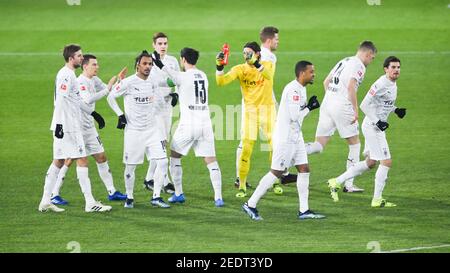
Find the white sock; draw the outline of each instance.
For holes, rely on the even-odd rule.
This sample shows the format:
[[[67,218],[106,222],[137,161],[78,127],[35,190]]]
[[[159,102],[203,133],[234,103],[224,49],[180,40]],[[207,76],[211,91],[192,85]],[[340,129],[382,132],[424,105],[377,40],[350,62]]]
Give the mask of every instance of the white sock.
[[[58,196],[60,194],[60,190],[64,182],[64,179],[69,168],[68,166],[64,165],[63,165],[60,170],[57,177],[56,182],[53,189],[52,193],[52,197]]]
[[[99,174],[107,190],[109,195],[115,194],[116,190],[113,183],[113,179],[109,166],[108,162],[107,161],[103,163],[97,163],[97,166]]]
[[[77,171],[77,175],[82,192],[83,193],[85,198],[86,204],[90,204],[95,203],[95,200],[92,194],[91,188],[91,184],[90,180],[88,176],[88,167],[81,167],[77,166],[76,171]]]
[[[214,200],[222,199],[222,188],[221,190],[222,182],[221,171],[220,169],[217,161],[210,163],[207,166],[208,170],[209,168],[210,177],[214,192]]]
[[[310,142],[305,144],[306,151],[308,155],[311,154],[317,153],[321,153],[323,151],[323,147],[319,142],[315,141],[316,142]]]
[[[175,158],[171,157],[170,160],[170,171],[173,182],[174,183],[175,193],[178,196],[183,193],[182,184],[182,171],[181,158]]]
[[[378,199],[382,197],[382,193],[385,186],[386,181],[388,176],[388,172],[390,168],[380,164],[375,175],[375,186],[373,199]]]
[[[126,194],[128,199],[134,199],[134,195],[133,194],[134,190],[135,178],[135,173],[136,165],[125,164],[125,169],[124,176],[125,182]]]
[[[303,213],[308,210],[309,210],[309,205],[308,201],[309,195],[309,179],[310,173],[298,173],[297,180],[297,187],[299,198],[299,210],[302,214]]]
[[[248,201],[248,203],[249,207],[256,208],[258,202],[261,198],[267,191],[270,187],[271,188],[278,178],[271,172],[269,171],[260,181],[257,187],[252,195]]]
[[[367,165],[366,161],[361,161],[357,163],[352,167],[338,177],[337,176],[337,181],[340,185],[341,184],[345,181],[351,178],[353,178],[360,175],[364,172],[370,169],[369,168]]]
[[[239,166],[240,158],[242,151],[242,141],[241,141],[238,146],[236,152],[236,177],[239,177]]]
[[[168,161],[167,157],[162,159],[157,159],[153,162],[156,166],[154,181],[153,198],[159,198],[163,186],[163,182],[167,179],[167,173]]]
[[[149,181],[155,178],[154,177],[156,169],[156,161],[155,159],[151,159],[150,161],[149,159],[149,165],[146,176],[145,180],[148,181]]]
[[[51,195],[53,188],[54,190],[55,185],[60,169],[52,163],[51,164],[46,174],[44,188],[41,204],[50,204],[51,202]]]
[[[361,145],[360,143],[356,144],[347,146],[349,147],[349,151],[348,156],[346,167],[347,170],[353,166],[358,162],[359,162],[360,156],[359,156]],[[348,187],[352,187],[353,185],[353,178],[351,178],[345,181],[345,186]]]

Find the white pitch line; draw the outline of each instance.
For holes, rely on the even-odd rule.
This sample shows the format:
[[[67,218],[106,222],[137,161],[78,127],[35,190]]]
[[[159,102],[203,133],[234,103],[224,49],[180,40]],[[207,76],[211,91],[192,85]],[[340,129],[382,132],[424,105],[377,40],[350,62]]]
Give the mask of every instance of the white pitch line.
[[[275,55],[338,55],[353,54],[353,51],[277,51]],[[378,54],[387,54],[398,55],[402,54],[407,55],[449,55],[450,51],[379,51]],[[63,53],[57,52],[0,52],[0,56],[59,56]],[[139,51],[133,52],[93,52],[97,55],[110,56],[133,56],[138,55]],[[203,55],[216,55],[218,52],[199,52]],[[231,54],[239,55],[242,52],[231,52]]]
[[[416,247],[405,249],[400,249],[385,251],[381,251],[378,253],[396,253],[412,251],[421,250],[429,249],[444,248],[450,247],[450,244],[446,244],[442,245],[426,247]]]

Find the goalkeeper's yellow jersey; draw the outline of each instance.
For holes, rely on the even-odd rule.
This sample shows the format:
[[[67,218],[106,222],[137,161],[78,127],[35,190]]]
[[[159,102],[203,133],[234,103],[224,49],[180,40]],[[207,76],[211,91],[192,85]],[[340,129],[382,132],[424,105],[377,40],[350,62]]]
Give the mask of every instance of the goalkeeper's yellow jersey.
[[[255,67],[246,63],[234,66],[227,74],[216,72],[216,81],[219,86],[227,85],[228,84],[236,79],[239,79],[242,93],[245,105],[257,106],[264,105],[274,105],[273,92],[274,64],[268,61],[261,61],[261,63],[264,67],[263,71],[259,72]]]

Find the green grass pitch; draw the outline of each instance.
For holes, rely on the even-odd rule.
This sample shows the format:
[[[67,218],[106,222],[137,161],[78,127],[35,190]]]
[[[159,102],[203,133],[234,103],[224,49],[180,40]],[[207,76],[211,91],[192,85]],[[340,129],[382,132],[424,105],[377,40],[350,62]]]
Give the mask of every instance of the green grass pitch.
[[[63,0],[35,1],[0,1],[0,218],[0,252],[69,252],[66,245],[72,241],[79,242],[82,252],[368,252],[367,243],[378,240],[383,251],[450,244],[450,87],[450,9],[446,0],[381,0],[381,5],[368,5],[366,0],[320,1],[196,1],[157,1],[81,0],[81,6],[70,6]],[[193,47],[202,52],[198,66],[207,73],[210,83],[210,104],[221,106],[240,104],[241,98],[237,82],[221,89],[216,86],[214,56],[225,41],[231,46],[230,65],[242,62],[240,51],[245,42],[258,39],[259,29],[267,25],[276,25],[280,30],[280,45],[277,52],[278,62],[274,87],[278,101],[284,86],[294,78],[293,65],[302,58],[312,61],[316,68],[316,83],[308,88],[308,94],[323,98],[322,81],[335,63],[343,57],[353,55],[359,42],[365,39],[373,40],[380,51],[369,68],[357,95],[360,103],[371,84],[383,73],[382,60],[393,53],[402,60],[402,70],[398,85],[398,105],[408,109],[408,114],[403,121],[392,115],[387,133],[394,163],[383,195],[399,205],[392,209],[371,209],[370,202],[373,191],[374,170],[357,178],[356,183],[367,190],[362,194],[341,194],[341,201],[335,205],[330,199],[325,181],[344,171],[348,146],[335,135],[323,154],[309,156],[311,169],[310,208],[327,215],[327,219],[320,221],[297,221],[298,199],[295,184],[287,186],[282,197],[270,192],[261,200],[258,207],[265,221],[253,222],[239,209],[243,201],[234,197],[235,155],[238,139],[216,141],[217,155],[222,172],[225,207],[220,209],[213,207],[212,189],[207,168],[191,154],[183,160],[186,203],[166,210],[152,208],[149,202],[150,195],[141,186],[148,164],[138,167],[136,174],[136,208],[125,211],[122,203],[106,201],[106,192],[97,172],[94,161],[90,159],[90,176],[95,197],[114,207],[108,214],[88,214],[83,211],[84,201],[72,167],[69,171],[61,194],[71,202],[64,213],[39,213],[37,209],[42,193],[45,173],[52,159],[52,137],[49,128],[53,107],[52,100],[55,75],[64,62],[60,52],[65,44],[73,42],[81,44],[84,52],[96,53],[101,66],[100,75],[105,82],[126,64],[132,71],[133,59],[142,49],[151,49],[151,35],[158,30],[169,34],[170,54],[177,56],[183,46]],[[108,125],[100,131],[117,187],[124,192],[122,155],[123,133],[115,128],[117,120],[105,99],[97,103],[97,111],[104,116]],[[254,186],[269,169],[268,155],[255,146],[249,180]],[[315,111],[304,121],[303,132],[306,141],[313,140],[319,112]],[[444,247],[419,251],[450,252],[450,247]]]

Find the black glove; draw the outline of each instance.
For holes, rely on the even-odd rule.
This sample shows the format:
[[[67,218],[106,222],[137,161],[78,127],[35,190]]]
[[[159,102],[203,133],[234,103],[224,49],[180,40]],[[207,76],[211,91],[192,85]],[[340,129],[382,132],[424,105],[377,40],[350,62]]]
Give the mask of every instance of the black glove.
[[[124,129],[127,123],[127,122],[126,118],[124,114],[123,114],[119,116],[118,119],[118,123],[117,128],[120,129]]]
[[[261,66],[261,65],[258,60],[256,61],[252,64],[256,67],[255,68],[259,69]]]
[[[62,139],[64,135],[63,128],[62,124],[56,124],[56,128],[54,134],[56,138]]]
[[[173,108],[174,107],[177,105],[178,101],[178,99],[179,95],[176,93],[171,93],[169,94],[172,98],[171,104]]]
[[[99,125],[99,129],[100,129],[104,128],[105,124],[105,122],[102,116],[96,112],[94,110],[91,114],[91,115],[95,120],[98,124]]]
[[[404,108],[396,108],[394,112],[395,112],[395,115],[396,113],[398,117],[402,119],[406,114],[406,109]]]
[[[217,71],[222,71],[224,68],[224,66],[222,62],[224,58],[225,57],[223,52],[219,52],[216,57],[216,67]]]
[[[381,131],[385,131],[389,126],[390,125],[386,122],[384,122],[380,120],[376,123],[376,125]]]
[[[315,109],[320,107],[320,104],[318,100],[317,101],[317,96],[313,95],[312,98],[311,96],[306,107],[311,111]]]
[[[154,51],[152,55],[153,64],[157,66],[158,68],[162,69],[164,65],[161,60],[160,58],[160,54],[155,51]]]

